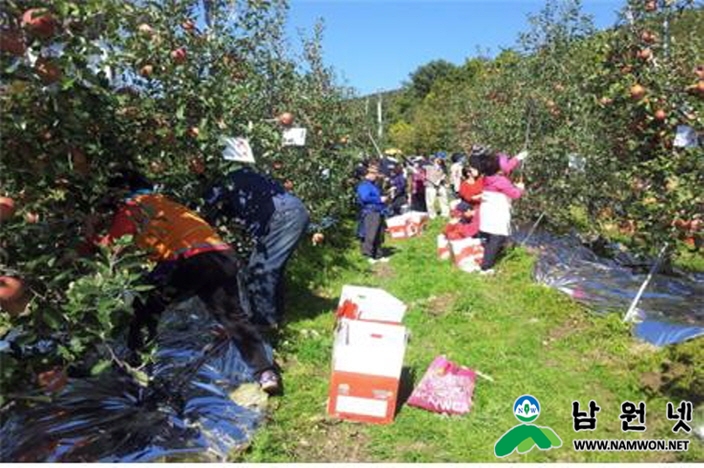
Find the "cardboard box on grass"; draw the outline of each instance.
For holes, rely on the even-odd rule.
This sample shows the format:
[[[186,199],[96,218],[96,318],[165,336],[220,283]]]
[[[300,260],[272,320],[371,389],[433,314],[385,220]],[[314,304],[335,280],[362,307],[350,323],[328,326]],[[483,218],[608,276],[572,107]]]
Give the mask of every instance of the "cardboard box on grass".
[[[411,211],[406,213],[410,220],[408,230],[414,234],[412,235],[417,235],[423,232],[423,231],[427,226],[429,222],[429,216],[427,212]]]
[[[387,228],[387,232],[392,239],[405,239],[417,236],[421,233],[426,226],[428,221],[428,217],[427,213],[414,211],[410,211],[403,214],[392,217],[386,219]]]
[[[455,265],[462,270],[468,272],[479,271],[483,258],[484,250],[480,239],[472,238],[464,238],[466,239],[454,240],[449,241]]]
[[[341,318],[337,323],[333,347],[332,372],[327,411],[330,416],[353,421],[383,424],[391,423],[395,417],[400,381],[407,341],[407,332],[405,327],[400,325]]]
[[[408,232],[407,225],[409,221],[409,217],[405,214],[394,216],[386,219],[386,223],[387,227],[386,231],[392,239],[405,239],[409,237]]]
[[[400,324],[405,314],[407,307],[404,303],[383,289],[350,285],[344,285],[341,294],[337,310],[337,316],[360,320],[394,324]]]

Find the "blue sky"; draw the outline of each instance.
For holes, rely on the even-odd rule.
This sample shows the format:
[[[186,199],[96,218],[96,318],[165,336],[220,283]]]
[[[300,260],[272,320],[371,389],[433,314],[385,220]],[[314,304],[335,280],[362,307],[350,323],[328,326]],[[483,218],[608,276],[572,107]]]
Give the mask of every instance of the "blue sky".
[[[536,14],[544,7],[544,1],[535,0],[291,0],[287,29],[293,45],[298,43],[298,27],[310,32],[317,18],[323,18],[326,26],[323,44],[326,63],[334,68],[339,77],[339,82],[355,88],[361,94],[398,88],[417,67],[435,59],[443,59],[461,65],[466,58],[488,53],[493,56],[502,49],[515,45],[519,32],[528,30],[527,14]],[[593,16],[597,28],[612,27],[617,17],[616,13],[624,4],[626,0],[583,0],[583,11]]]

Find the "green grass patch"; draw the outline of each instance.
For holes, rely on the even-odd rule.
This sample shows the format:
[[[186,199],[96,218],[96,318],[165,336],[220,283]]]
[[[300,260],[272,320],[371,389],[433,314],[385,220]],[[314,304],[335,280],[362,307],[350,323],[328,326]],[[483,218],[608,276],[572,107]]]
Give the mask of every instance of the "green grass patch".
[[[524,455],[513,454],[500,461],[542,462],[547,461],[595,462],[684,461],[704,459],[704,447],[691,436],[671,434],[666,414],[667,399],[657,392],[648,391],[642,382],[643,374],[654,369],[667,353],[637,342],[618,316],[595,316],[559,292],[533,282],[531,276],[534,259],[522,249],[512,249],[499,264],[497,276],[487,277],[465,273],[435,258],[435,238],[440,226],[436,223],[423,237],[388,244],[396,250],[389,264],[368,265],[359,254],[357,244],[316,249],[306,246],[290,267],[289,321],[278,343],[277,356],[285,372],[286,395],[274,401],[269,422],[257,434],[250,449],[234,458],[240,461],[299,462],[376,461],[401,462],[494,462],[493,444],[517,422],[512,413],[513,401],[522,394],[533,394],[543,406],[537,425],[551,427],[563,441],[563,447],[543,452],[535,449]],[[340,422],[325,416],[334,320],[333,313],[343,284],[369,285],[386,289],[410,306],[404,321],[411,334],[405,361],[417,383],[434,357],[441,354],[492,377],[493,381],[478,378],[472,413],[463,417],[446,417],[403,405],[393,424],[382,426]],[[574,439],[606,438],[647,439],[692,437],[688,454],[648,452],[619,453],[575,452],[571,446]],[[647,402],[646,433],[621,433],[620,407],[625,400]],[[572,425],[572,401],[579,400],[583,409],[592,398],[601,406],[597,431],[574,433]]]

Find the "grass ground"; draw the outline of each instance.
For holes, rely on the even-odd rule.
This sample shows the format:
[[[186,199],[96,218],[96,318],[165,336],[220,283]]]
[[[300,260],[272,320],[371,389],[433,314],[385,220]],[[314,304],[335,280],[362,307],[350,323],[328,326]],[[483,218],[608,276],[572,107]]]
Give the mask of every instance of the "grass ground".
[[[290,267],[292,278],[289,297],[290,320],[278,346],[278,358],[285,372],[286,394],[273,402],[270,418],[247,451],[233,457],[238,461],[297,462],[383,461],[390,462],[494,462],[493,444],[517,422],[512,413],[513,401],[522,394],[532,394],[541,402],[542,412],[538,424],[551,427],[562,439],[563,447],[543,452],[536,449],[524,455],[513,454],[502,460],[534,462],[553,461],[584,462],[691,461],[704,459],[704,446],[693,437],[689,452],[682,454],[651,452],[614,453],[576,452],[572,447],[573,438],[616,438],[639,439],[685,438],[671,433],[673,422],[666,420],[666,398],[643,389],[642,377],[659,365],[664,353],[635,340],[618,316],[594,316],[562,294],[531,281],[532,256],[516,248],[501,263],[495,278],[464,273],[435,258],[435,237],[440,225],[435,225],[421,237],[389,244],[396,250],[389,264],[368,265],[352,247],[340,245],[324,249],[307,246]],[[325,416],[335,307],[343,283],[382,287],[410,306],[404,321],[411,333],[405,361],[416,384],[433,358],[439,353],[492,377],[494,381],[478,378],[472,412],[465,417],[447,417],[402,405],[394,424],[379,426],[337,421]],[[627,400],[647,403],[646,433],[621,433],[620,404]],[[601,406],[596,431],[575,433],[572,428],[571,401],[579,400],[583,408],[592,398]]]

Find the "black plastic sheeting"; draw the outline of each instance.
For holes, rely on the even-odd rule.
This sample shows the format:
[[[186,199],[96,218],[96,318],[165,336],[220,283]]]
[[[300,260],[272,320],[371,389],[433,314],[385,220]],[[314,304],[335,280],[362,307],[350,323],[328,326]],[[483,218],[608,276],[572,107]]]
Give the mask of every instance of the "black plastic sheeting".
[[[618,245],[604,246],[606,256],[599,256],[576,236],[557,236],[538,230],[529,236],[525,245],[539,253],[538,260],[533,273],[535,280],[565,293],[599,313],[614,312],[624,316],[655,260],[634,256],[620,250]],[[662,346],[681,342],[704,335],[704,273],[688,273],[681,271],[670,271],[666,273],[655,274],[637,305],[634,332],[637,337],[657,346]],[[526,229],[514,234],[514,241],[521,243],[527,238]]]
[[[232,341],[224,342],[205,356],[203,349],[215,340],[216,323],[207,314],[199,300],[191,300],[164,314],[161,319],[156,357],[150,375],[160,385],[142,385],[124,371],[114,370],[87,379],[72,379],[51,401],[16,408],[3,415],[0,430],[0,462],[145,462],[164,458],[224,462],[232,451],[246,446],[265,415],[265,409],[258,403],[245,408],[232,401],[229,394],[243,383],[254,378]]]

